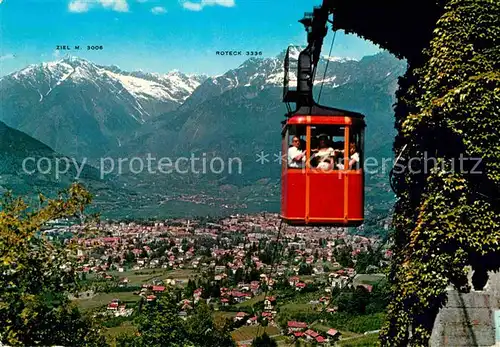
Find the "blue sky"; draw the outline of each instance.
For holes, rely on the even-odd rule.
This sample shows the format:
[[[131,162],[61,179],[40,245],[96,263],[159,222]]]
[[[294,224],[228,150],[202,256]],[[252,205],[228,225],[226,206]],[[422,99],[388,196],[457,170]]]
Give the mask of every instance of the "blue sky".
[[[306,33],[298,20],[315,5],[320,5],[321,0],[86,0],[0,0],[0,76],[13,72],[29,64],[56,60],[68,52],[55,50],[57,45],[80,45],[84,50],[69,52],[103,65],[116,65],[125,70],[139,70],[163,73],[175,69],[188,73],[206,73],[212,75],[222,74],[229,69],[236,67],[244,61],[245,57],[223,57],[215,55],[217,50],[251,50],[262,51],[264,57],[276,56],[290,44],[306,44]],[[332,56],[359,58],[379,52],[378,47],[355,36],[338,32]],[[322,52],[327,55],[333,34],[329,31]],[[105,49],[97,51],[86,51],[88,45],[102,45]]]

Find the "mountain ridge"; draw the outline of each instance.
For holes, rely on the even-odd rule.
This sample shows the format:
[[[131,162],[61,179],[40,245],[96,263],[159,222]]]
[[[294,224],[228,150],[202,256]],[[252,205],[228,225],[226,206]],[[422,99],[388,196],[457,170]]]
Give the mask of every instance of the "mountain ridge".
[[[96,158],[122,143],[147,120],[165,112],[178,108],[186,97],[203,81],[204,77],[188,77],[180,73],[175,73],[155,76],[164,84],[127,74],[120,74],[106,69],[85,59],[70,57],[53,62],[34,64],[4,77],[0,81],[0,100],[2,107],[0,119],[13,128],[20,130],[45,143],[59,152],[79,158],[85,156]]]

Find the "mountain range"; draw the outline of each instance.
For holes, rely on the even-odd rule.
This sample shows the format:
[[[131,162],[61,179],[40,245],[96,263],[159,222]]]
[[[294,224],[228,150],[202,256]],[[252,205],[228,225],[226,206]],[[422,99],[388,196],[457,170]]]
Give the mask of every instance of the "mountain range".
[[[279,201],[279,165],[272,158],[280,150],[281,124],[287,109],[281,101],[283,77],[283,53],[274,58],[253,58],[219,76],[186,75],[178,71],[163,74],[124,71],[115,66],[101,66],[80,58],[70,57],[54,62],[32,65],[0,79],[1,121],[54,151],[79,160],[86,159],[98,166],[100,157],[127,158],[151,156],[175,158],[193,155],[209,159],[217,156],[225,160],[237,157],[242,161],[242,173],[198,174],[133,174],[129,167],[121,177],[113,176],[134,198],[123,196],[126,207],[119,212],[110,210],[110,215],[160,217],[171,214],[227,213],[237,211],[277,210]],[[397,86],[397,77],[404,73],[407,64],[384,52],[358,60],[323,57],[318,67],[315,83],[315,93],[322,89],[320,103],[363,113],[367,116],[366,155],[379,158],[392,156],[394,94]],[[392,195],[387,183],[387,173],[380,172],[367,176],[367,215],[373,214],[377,220],[386,218],[392,202]],[[270,154],[271,162],[264,166],[256,161],[256,155],[262,152]],[[291,52],[292,63],[299,53],[297,49]],[[198,197],[186,199],[185,195]]]
[[[117,66],[104,67],[76,57],[68,57],[58,61],[32,65],[0,79],[0,101],[2,109],[1,120],[11,127],[22,131],[48,145],[56,151],[72,156],[97,158],[126,142],[145,122],[180,106],[204,80],[207,76],[187,76],[175,70],[165,75],[137,72],[129,73],[121,71]]]

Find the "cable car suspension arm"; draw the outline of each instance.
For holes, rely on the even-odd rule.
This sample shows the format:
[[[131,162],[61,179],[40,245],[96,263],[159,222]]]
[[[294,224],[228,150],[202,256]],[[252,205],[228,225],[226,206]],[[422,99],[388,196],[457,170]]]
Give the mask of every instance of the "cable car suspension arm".
[[[312,13],[305,13],[304,18],[298,21],[304,25],[307,35],[308,46],[299,54],[298,65],[298,71],[297,94],[296,101],[298,105],[310,105],[314,104],[312,92],[314,80],[318,63],[319,63],[324,39],[328,31],[328,23],[334,23],[329,17],[333,9],[332,0],[323,0],[322,6],[315,6]]]

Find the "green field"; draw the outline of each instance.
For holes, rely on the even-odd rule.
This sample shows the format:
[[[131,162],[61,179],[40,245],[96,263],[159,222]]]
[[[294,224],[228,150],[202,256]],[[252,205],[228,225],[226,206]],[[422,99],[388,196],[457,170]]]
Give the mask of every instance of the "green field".
[[[119,272],[115,271],[108,273],[111,275],[120,279],[124,278],[128,278],[129,282],[129,285],[134,286],[139,286],[147,282],[153,277],[160,275],[165,272],[165,270],[159,269],[153,269],[149,270],[132,270],[123,272]],[[140,272],[145,274],[135,274]]]
[[[375,333],[373,334],[369,334],[347,339],[342,339],[338,342],[337,346],[348,347],[366,347],[377,346],[378,344],[378,335],[379,334]]]
[[[358,284],[367,284],[372,285],[379,282],[381,280],[386,277],[384,274],[358,274],[354,279],[353,283],[357,285]]]
[[[116,346],[115,339],[117,337],[123,334],[132,335],[136,333],[137,329],[133,326],[132,322],[126,322],[120,326],[111,328],[107,328],[105,333],[108,341],[109,342],[111,346]]]
[[[184,280],[187,284],[188,279],[194,276],[196,272],[191,269],[178,269],[174,270],[158,269],[145,269],[141,270],[131,270],[123,272],[113,271],[108,273],[116,278],[128,278],[129,282],[128,285],[135,287],[141,286],[144,284],[151,283],[155,279],[163,280],[170,279]],[[81,298],[74,301],[84,310],[98,308],[106,305],[113,299],[119,299],[126,302],[128,301],[135,302],[140,301],[140,296],[134,295],[132,291],[128,292],[100,293],[91,298]],[[88,277],[91,281],[92,275]]]
[[[311,292],[307,293],[301,293],[297,296],[291,299],[287,299],[284,303],[278,302],[281,311],[282,310],[293,312],[297,312],[301,311],[306,312],[312,312],[316,310],[320,310],[324,307],[322,303],[314,304],[310,304],[310,301],[318,301],[323,294],[322,292]]]
[[[253,340],[256,336],[261,335],[265,332],[270,336],[276,335],[280,334],[280,330],[276,327],[272,326],[265,327],[253,326],[244,326],[232,332],[231,331],[231,335],[235,341],[242,341]]]
[[[88,310],[90,309],[102,307],[107,305],[110,301],[114,299],[118,299],[124,302],[137,302],[142,298],[138,295],[135,295],[131,292],[117,292],[115,293],[100,293],[95,296],[91,298],[80,299],[74,300],[80,308],[84,310]]]
[[[299,276],[301,281],[306,282],[312,282],[322,277],[325,277],[325,275],[316,276],[308,275],[303,275]]]
[[[250,307],[255,304],[261,301],[264,301],[265,297],[265,294],[261,294],[252,298],[251,299],[246,301],[239,304],[233,305],[236,307]]]
[[[276,338],[272,338],[277,342],[277,346],[280,347],[289,347],[294,346],[294,344],[291,339],[284,336],[280,336]]]
[[[228,319],[232,320],[236,315],[236,312],[229,312],[219,311],[215,311],[213,315],[214,319],[214,322],[217,322],[221,324],[222,325],[224,321]]]
[[[317,312],[322,309],[323,305],[321,304],[298,303],[290,303],[279,307],[281,308],[280,309],[280,310],[292,312]]]
[[[196,271],[192,269],[184,269],[168,270],[159,268],[157,269],[152,269],[130,270],[122,272],[114,271],[109,272],[109,274],[120,279],[123,278],[128,278],[130,286],[140,286],[143,284],[150,283],[153,279],[157,279],[161,280],[170,279],[182,280],[186,282],[191,278],[195,276]]]

